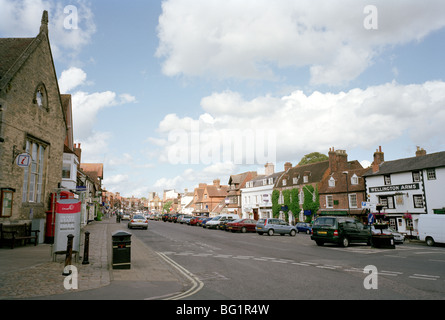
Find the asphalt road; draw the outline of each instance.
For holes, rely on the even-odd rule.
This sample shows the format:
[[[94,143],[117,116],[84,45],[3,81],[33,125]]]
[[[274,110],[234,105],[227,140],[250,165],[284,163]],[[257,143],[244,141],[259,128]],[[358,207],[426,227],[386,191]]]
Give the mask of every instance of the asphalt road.
[[[445,247],[428,247],[421,243],[408,243],[397,245],[395,249],[378,249],[359,244],[352,244],[348,249],[329,244],[319,247],[305,234],[298,234],[294,237],[286,236],[260,236],[255,233],[241,234],[152,220],[148,230],[131,230],[135,235],[168,260],[187,270],[200,286],[191,295],[181,297],[185,300],[253,300],[316,299],[385,299],[445,299]]]

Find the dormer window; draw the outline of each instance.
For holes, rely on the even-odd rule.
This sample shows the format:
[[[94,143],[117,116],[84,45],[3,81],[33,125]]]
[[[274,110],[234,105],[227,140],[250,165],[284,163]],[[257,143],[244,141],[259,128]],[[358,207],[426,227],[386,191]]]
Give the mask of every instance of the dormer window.
[[[335,187],[335,179],[332,177],[331,177],[328,182],[329,183],[329,187]]]
[[[351,185],[358,185],[358,177],[355,173],[351,178]]]

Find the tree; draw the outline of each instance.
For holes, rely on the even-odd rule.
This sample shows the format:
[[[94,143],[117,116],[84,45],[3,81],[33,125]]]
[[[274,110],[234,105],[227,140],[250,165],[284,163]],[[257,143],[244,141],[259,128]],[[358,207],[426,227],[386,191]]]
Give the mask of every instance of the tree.
[[[301,160],[298,165],[304,165],[329,160],[328,156],[325,155],[318,152],[312,152],[312,153],[305,155]]]
[[[173,203],[173,201],[170,201],[166,202],[163,206],[164,211],[169,212],[171,207]]]
[[[288,213],[290,209],[291,199],[291,190],[290,190],[287,189],[282,191],[284,202],[284,207],[283,211],[285,214],[285,220],[288,221],[289,221],[289,218]]]

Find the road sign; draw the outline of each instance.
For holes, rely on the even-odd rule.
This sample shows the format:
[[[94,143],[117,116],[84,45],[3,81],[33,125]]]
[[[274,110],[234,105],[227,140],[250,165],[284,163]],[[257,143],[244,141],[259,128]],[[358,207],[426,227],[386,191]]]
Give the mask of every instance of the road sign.
[[[27,153],[24,153],[17,155],[16,160],[16,164],[20,167],[29,167],[29,166],[31,163],[31,155]]]
[[[375,223],[375,218],[374,214],[370,213],[369,212],[368,219],[368,224],[371,225],[374,223]]]

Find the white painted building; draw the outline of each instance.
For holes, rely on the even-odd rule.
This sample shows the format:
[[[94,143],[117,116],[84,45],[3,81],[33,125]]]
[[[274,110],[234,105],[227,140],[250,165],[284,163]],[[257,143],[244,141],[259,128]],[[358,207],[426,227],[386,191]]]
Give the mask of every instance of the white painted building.
[[[383,152],[377,150],[374,156],[374,160],[371,170],[365,174],[365,180],[367,196],[370,203],[372,212],[378,212],[378,208],[384,215],[384,219],[389,222],[391,226],[403,233],[417,235],[417,229],[419,216],[423,214],[433,214],[443,212],[445,207],[445,152],[441,152],[430,154],[426,154],[425,150],[418,148],[415,157],[384,162]]]
[[[260,175],[246,183],[246,187],[241,189],[242,217],[245,218],[251,218],[257,220],[263,218],[272,218],[272,193],[276,180],[284,173],[282,172],[274,173],[274,165],[269,163],[265,165],[265,175]]]

